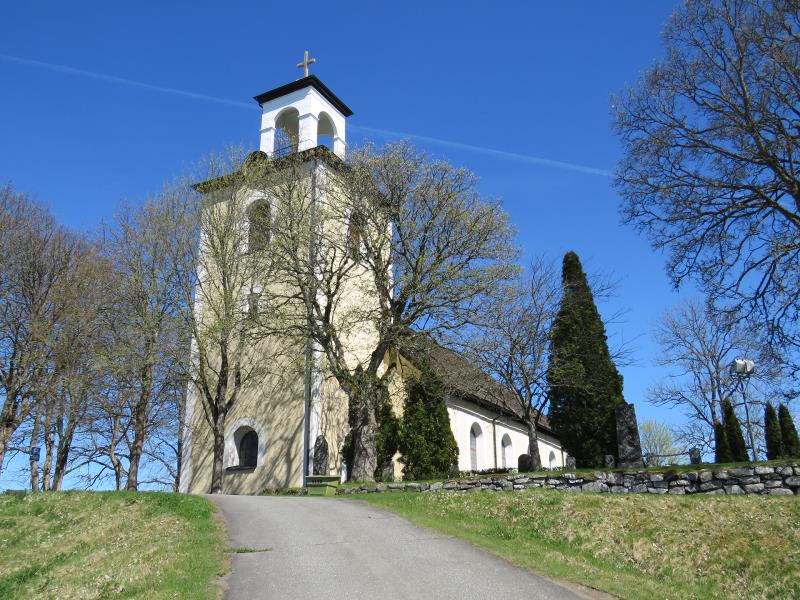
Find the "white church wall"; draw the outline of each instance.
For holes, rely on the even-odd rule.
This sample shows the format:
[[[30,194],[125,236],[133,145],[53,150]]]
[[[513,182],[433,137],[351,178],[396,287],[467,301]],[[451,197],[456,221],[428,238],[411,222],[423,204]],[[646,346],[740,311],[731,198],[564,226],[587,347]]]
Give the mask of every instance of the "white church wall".
[[[506,435],[512,442],[507,450],[506,468],[517,468],[519,455],[527,452],[528,442],[527,431],[522,424],[506,417],[498,418],[497,413],[471,402],[457,398],[448,398],[446,402],[452,430],[459,449],[459,471],[472,471],[470,430],[475,426],[480,427],[481,434],[477,439],[476,455],[477,461],[477,470],[483,470],[503,467],[503,440]],[[539,443],[540,456],[544,467],[554,468],[563,467],[564,457],[559,443],[551,436],[540,432]]]

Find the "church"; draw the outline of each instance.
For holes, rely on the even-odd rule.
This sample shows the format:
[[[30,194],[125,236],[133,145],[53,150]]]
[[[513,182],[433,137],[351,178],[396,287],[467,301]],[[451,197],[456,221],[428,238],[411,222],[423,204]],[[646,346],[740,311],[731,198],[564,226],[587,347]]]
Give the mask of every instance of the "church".
[[[326,370],[325,361],[311,351],[310,367],[300,370],[286,369],[244,390],[225,418],[223,494],[257,494],[266,489],[304,487],[308,475],[334,475],[346,479],[347,465],[343,458],[343,446],[349,430],[347,396]],[[430,341],[411,354],[394,359],[399,366],[389,386],[390,403],[397,417],[402,410],[404,394],[403,379],[415,372],[415,361],[426,360],[447,389],[445,401],[451,428],[459,449],[458,470],[475,471],[517,467],[518,457],[528,450],[527,426],[504,399],[511,393],[456,352]],[[316,76],[308,73],[308,65],[315,61],[306,54],[301,64],[305,76],[254,97],[261,108],[260,152],[277,160],[289,153],[309,164],[308,177],[321,177],[346,158],[346,121],[354,112]],[[213,436],[196,389],[188,386],[181,461],[180,492],[208,493],[211,486],[213,459]],[[566,455],[544,417],[539,427],[539,452],[544,468],[562,468]],[[370,303],[369,290],[364,280],[353,280],[345,296],[350,303]],[[353,361],[361,360],[360,348],[371,331],[353,331],[345,341]],[[393,478],[403,479],[401,456],[394,455]],[[247,200],[253,205],[270,200],[255,195]],[[319,448],[325,449],[321,466]]]

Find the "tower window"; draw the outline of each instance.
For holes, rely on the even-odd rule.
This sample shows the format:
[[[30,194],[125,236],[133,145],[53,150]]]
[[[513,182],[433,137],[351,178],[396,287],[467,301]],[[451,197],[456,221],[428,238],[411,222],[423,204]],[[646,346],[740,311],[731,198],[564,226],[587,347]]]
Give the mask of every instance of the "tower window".
[[[363,238],[364,228],[364,217],[359,211],[353,211],[350,216],[347,234],[347,250],[350,256],[354,260],[359,260],[361,256],[361,246]]]
[[[254,201],[248,212],[249,221],[248,240],[248,245],[250,252],[258,252],[264,250],[269,244],[271,232],[271,211],[269,203],[264,199]]]

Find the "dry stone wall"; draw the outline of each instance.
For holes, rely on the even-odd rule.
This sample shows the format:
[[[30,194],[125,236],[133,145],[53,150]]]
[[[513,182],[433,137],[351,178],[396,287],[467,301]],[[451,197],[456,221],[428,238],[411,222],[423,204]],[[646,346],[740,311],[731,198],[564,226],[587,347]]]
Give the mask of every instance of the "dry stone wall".
[[[688,471],[647,472],[643,471],[596,471],[590,474],[582,473],[556,473],[532,476],[515,474],[488,476],[478,479],[460,479],[429,483],[367,483],[357,487],[339,488],[338,494],[352,494],[376,492],[398,492],[402,491],[431,492],[443,490],[473,492],[484,490],[490,491],[509,492],[533,488],[545,488],[561,490],[566,492],[684,494],[729,494],[800,495],[800,465],[794,464],[770,465],[730,468],[703,469]]]

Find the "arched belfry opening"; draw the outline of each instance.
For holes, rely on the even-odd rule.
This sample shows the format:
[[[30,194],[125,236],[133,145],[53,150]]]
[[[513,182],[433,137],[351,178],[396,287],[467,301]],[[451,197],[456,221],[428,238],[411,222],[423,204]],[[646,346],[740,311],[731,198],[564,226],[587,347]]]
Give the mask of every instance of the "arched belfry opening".
[[[317,124],[317,145],[326,146],[328,149],[333,150],[334,139],[336,139],[336,130],[332,118],[325,112],[320,112]]]
[[[260,150],[271,156],[280,156],[293,152],[302,152],[321,145],[326,146],[342,159],[345,155],[346,145],[345,136],[346,118],[352,115],[352,111],[321,81],[312,74],[254,97],[262,109]]]
[[[274,156],[281,156],[292,153],[297,152],[299,144],[299,113],[296,108],[290,107],[281,112],[275,122],[275,145],[273,153]]]

